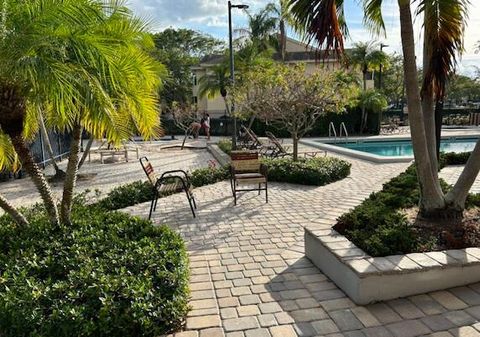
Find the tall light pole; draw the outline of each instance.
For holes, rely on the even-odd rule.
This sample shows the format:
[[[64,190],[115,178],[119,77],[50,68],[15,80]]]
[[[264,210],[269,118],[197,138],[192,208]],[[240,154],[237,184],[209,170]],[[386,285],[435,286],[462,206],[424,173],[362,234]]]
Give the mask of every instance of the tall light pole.
[[[234,64],[233,42],[232,29],[232,22],[231,9],[234,8],[243,9],[247,9],[249,5],[238,4],[240,5],[232,5],[230,0],[228,3],[228,10],[229,32],[229,42],[230,64],[230,80],[232,89],[235,83]],[[230,111],[231,115],[233,118],[233,126],[232,145],[232,149],[236,149],[237,124],[237,120],[234,114],[235,108],[233,100],[232,99],[232,103]]]
[[[383,65],[384,64],[380,63],[379,72],[379,90],[382,90],[382,75]],[[382,111],[379,112],[378,125],[378,130],[380,134],[381,129],[382,117]],[[380,46],[380,51],[383,52],[383,48],[386,47],[388,47],[388,45],[381,43]]]
[[[382,87],[382,72],[383,66],[384,65],[380,64],[379,71],[379,88],[381,91]],[[385,47],[389,47],[388,45],[381,43],[380,46],[380,51],[383,51],[384,46]]]

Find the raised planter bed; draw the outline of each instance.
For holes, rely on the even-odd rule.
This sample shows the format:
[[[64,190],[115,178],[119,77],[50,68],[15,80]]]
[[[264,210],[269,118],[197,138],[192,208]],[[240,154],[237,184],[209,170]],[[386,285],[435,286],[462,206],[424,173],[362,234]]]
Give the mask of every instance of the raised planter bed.
[[[386,300],[475,283],[480,281],[480,248],[471,248],[438,252],[416,253],[383,257],[371,257],[333,229],[324,229],[310,228],[305,227],[305,252],[307,257],[357,304],[363,305],[378,301]]]

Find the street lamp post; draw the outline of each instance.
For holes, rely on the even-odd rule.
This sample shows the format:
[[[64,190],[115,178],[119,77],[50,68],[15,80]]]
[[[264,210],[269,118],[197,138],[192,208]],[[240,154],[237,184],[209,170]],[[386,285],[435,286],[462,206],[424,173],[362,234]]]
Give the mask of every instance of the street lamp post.
[[[230,0],[228,2],[228,10],[229,32],[229,42],[230,64],[230,77],[231,87],[232,89],[235,83],[234,64],[233,40],[232,31],[232,24],[231,9],[234,8],[243,9],[247,9],[249,5],[238,4],[240,5],[232,5]],[[232,101],[230,112],[233,119],[233,126],[232,145],[232,149],[236,150],[237,123],[237,120],[234,114],[235,106],[233,100]]]
[[[382,87],[382,72],[383,66],[384,65],[380,64],[379,71],[379,88],[381,91]],[[384,46],[385,47],[389,47],[388,45],[381,43],[380,46],[380,51],[383,51]]]
[[[382,75],[383,65],[381,62],[379,69],[379,90],[382,90]],[[382,115],[382,111],[379,112],[378,125],[378,130],[380,134],[381,129],[381,125],[383,116]],[[380,46],[380,51],[384,51],[383,50],[384,47],[388,47],[388,45],[381,43]]]

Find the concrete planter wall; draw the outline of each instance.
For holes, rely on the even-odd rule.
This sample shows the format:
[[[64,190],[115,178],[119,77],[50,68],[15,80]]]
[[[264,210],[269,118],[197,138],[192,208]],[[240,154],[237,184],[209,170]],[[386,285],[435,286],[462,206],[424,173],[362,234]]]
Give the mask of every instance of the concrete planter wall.
[[[378,301],[386,300],[480,282],[480,248],[471,248],[459,250],[450,250],[439,252],[418,253],[381,257],[371,257],[333,229],[325,230],[318,230],[305,228],[305,248],[306,256],[356,303],[362,305]]]

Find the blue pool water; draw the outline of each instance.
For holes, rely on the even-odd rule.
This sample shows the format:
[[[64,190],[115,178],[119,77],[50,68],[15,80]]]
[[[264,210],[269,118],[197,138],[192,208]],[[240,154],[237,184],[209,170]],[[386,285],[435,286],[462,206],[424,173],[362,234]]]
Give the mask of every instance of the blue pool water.
[[[411,140],[399,140],[397,141],[370,141],[358,142],[338,143],[334,145],[354,150],[364,152],[380,156],[396,157],[405,156],[409,157],[413,156],[413,150]],[[478,139],[476,138],[459,138],[455,139],[443,139],[440,146],[440,151],[445,152],[454,152],[458,153],[463,152],[468,152],[473,150]]]

